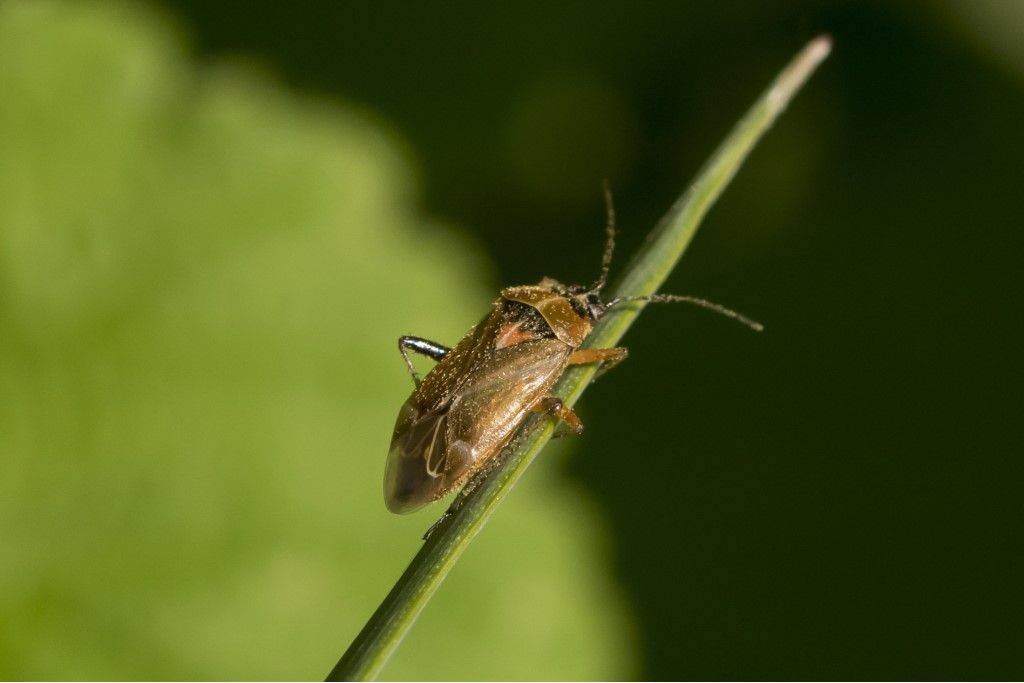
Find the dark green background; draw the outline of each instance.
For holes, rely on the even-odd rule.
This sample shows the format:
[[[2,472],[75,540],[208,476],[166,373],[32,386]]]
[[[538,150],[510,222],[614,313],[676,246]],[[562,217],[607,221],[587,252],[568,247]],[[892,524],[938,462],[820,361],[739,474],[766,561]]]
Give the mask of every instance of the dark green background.
[[[564,479],[590,493],[612,533],[609,561],[638,624],[639,676],[652,679],[748,679],[1019,678],[1024,676],[1024,593],[1021,584],[1024,459],[1021,388],[1024,143],[1024,9],[1009,2],[562,3],[254,3],[168,0],[162,4],[202,59],[253,58],[295,92],[328,95],[388,122],[418,164],[426,212],[457,224],[497,266],[492,288],[553,276],[569,282],[589,282],[597,271],[603,220],[600,181],[610,179],[619,211],[621,265],[744,109],[792,54],[817,32],[834,36],[835,52],[756,151],[713,211],[665,291],[699,295],[732,306],[767,325],[762,336],[699,309],[651,307],[626,338],[631,359],[592,389],[578,408],[588,430],[559,463]],[[186,663],[141,661],[130,671],[230,677],[231,667],[209,670],[200,655]],[[366,596],[345,617],[359,620],[408,557],[403,546],[388,577],[345,589]],[[270,453],[264,465],[268,483],[301,471],[302,462],[282,463]],[[363,354],[378,331],[352,330],[353,344]],[[466,562],[496,556],[483,534]],[[476,608],[442,592],[468,625]],[[303,661],[294,671],[327,669],[330,662]],[[109,619],[133,632],[134,613]],[[339,649],[349,633],[325,634]],[[457,659],[455,642],[435,657]],[[477,277],[462,256],[451,265]],[[262,518],[256,518],[252,538],[266,534]]]
[[[969,28],[956,3],[514,3],[307,3],[250,10],[242,3],[175,2],[204,51],[255,53],[295,85],[360,101],[395,122],[422,162],[428,207],[467,226],[498,264],[502,283],[532,281],[545,273],[575,282],[591,279],[598,259],[601,221],[600,180],[610,176],[619,208],[623,251],[628,253],[771,74],[810,36],[826,30],[836,39],[833,56],[754,155],[713,213],[667,289],[706,296],[738,308],[768,325],[761,337],[697,310],[651,309],[626,340],[633,357],[587,396],[580,410],[590,429],[564,473],[594,492],[614,526],[614,569],[639,615],[645,678],[1008,678],[1023,676],[1024,596],[1020,581],[1022,532],[1021,293],[1024,75]],[[523,105],[524,92],[537,92],[537,106]]]

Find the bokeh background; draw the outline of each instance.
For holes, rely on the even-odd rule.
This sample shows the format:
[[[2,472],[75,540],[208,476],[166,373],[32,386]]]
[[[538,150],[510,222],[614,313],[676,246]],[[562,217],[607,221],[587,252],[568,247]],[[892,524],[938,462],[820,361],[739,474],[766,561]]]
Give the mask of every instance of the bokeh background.
[[[1024,4],[997,0],[898,2],[403,3],[77,2],[0,1],[0,678],[322,678],[408,562],[441,506],[404,518],[384,511],[379,481],[395,412],[411,386],[394,342],[403,333],[454,343],[480,316],[499,287],[549,275],[575,283],[593,279],[601,251],[601,179],[609,178],[619,207],[621,264],[772,75],[813,34],[832,33],[835,53],[755,152],[710,217],[665,290],[711,297],[766,323],[762,336],[699,309],[652,307],[627,336],[632,358],[591,390],[578,408],[589,429],[548,449],[467,552],[385,672],[388,679],[1021,678],[1024,629],[1021,388],[1024,125]]]

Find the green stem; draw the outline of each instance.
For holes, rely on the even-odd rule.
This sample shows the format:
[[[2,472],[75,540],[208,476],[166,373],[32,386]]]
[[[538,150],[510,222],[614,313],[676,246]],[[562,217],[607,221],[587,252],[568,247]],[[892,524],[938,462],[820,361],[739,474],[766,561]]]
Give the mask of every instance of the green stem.
[[[327,680],[370,680],[375,679],[455,562],[552,435],[554,421],[537,416],[529,421],[495,470],[466,498],[461,506],[432,533],[398,581],[329,675]],[[704,215],[726,187],[749,152],[831,49],[829,37],[819,37],[808,44],[777,77],[768,90],[760,97],[698,173],[695,181],[671,208],[627,268],[615,297],[653,294],[669,275],[692,239]],[[595,326],[586,346],[603,348],[616,345],[642,309],[642,303],[614,308]],[[579,366],[567,371],[554,390],[568,405],[573,405],[593,378],[595,367]]]

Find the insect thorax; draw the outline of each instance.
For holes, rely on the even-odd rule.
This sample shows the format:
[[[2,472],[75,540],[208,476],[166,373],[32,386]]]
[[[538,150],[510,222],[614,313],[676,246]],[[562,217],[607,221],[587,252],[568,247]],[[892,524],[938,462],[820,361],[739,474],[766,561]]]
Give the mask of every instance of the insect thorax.
[[[516,301],[503,300],[501,311],[502,325],[517,325],[522,332],[530,334],[533,338],[554,338],[556,335],[541,313],[533,306]]]

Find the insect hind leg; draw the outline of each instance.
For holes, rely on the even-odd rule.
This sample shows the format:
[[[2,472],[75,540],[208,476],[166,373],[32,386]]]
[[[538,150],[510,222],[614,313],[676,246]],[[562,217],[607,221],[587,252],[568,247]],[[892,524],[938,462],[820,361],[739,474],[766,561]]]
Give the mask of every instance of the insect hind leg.
[[[572,409],[568,406],[560,399],[554,396],[547,396],[539,401],[532,409],[535,412],[547,413],[566,425],[573,433],[578,434],[582,433],[583,429],[582,422]]]
[[[427,356],[436,361],[442,360],[451,349],[440,344],[429,340],[413,336],[400,336],[398,342],[399,350],[403,357],[413,379],[415,385],[418,387],[421,381],[419,374],[416,370],[409,356],[409,350]]]

